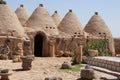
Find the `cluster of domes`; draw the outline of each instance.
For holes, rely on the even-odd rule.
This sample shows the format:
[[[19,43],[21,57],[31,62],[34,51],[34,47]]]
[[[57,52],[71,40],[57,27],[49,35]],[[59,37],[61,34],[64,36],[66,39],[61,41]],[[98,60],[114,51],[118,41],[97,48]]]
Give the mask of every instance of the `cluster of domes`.
[[[51,16],[47,10],[48,9],[44,8],[43,4],[41,4],[33,11],[32,15],[29,15],[28,11],[25,9],[23,5],[20,5],[20,7],[16,9],[15,13],[7,4],[3,2],[4,3],[0,3],[0,36],[4,36],[2,35],[8,36],[8,34],[14,37],[21,38],[26,38],[31,40],[32,44],[33,47],[34,45],[35,39],[36,41],[40,41],[42,40],[43,51],[39,53],[44,53],[44,55],[48,55],[49,51],[49,43],[52,38],[53,40],[53,37],[61,40],[65,38],[67,39],[71,39],[72,37],[78,33],[80,35],[89,36],[89,34],[91,34],[98,37],[102,34],[103,34],[107,37],[112,37],[112,35],[109,29],[102,18],[100,16],[96,11],[95,13],[88,22],[84,29],[83,30],[83,26],[82,26],[74,12],[70,9],[66,14],[63,19],[61,19],[57,11]],[[108,48],[110,49],[112,53],[114,53],[114,49],[113,44],[109,44],[110,47]],[[109,43],[111,43],[114,41],[111,39],[109,39]],[[38,36],[38,37],[35,36],[39,35]],[[64,44],[64,43],[65,42],[61,43]],[[55,44],[58,45],[58,43]],[[35,50],[33,49],[32,49],[33,51]],[[88,35],[85,35],[86,34]],[[40,40],[37,40],[38,39]]]
[[[20,7],[16,9],[15,13],[7,4],[0,4],[0,26],[1,34],[5,32],[12,31],[10,32],[14,31],[16,33],[13,35],[18,36],[20,36],[21,37],[25,35],[26,30],[29,31],[29,30],[34,31],[40,31],[46,33],[46,35],[50,36],[53,35],[60,35],[62,36],[67,35],[71,36],[72,35],[76,32],[78,32],[82,33],[82,31],[84,31],[88,33],[96,36],[101,33],[104,33],[107,34],[110,38],[112,35],[109,29],[106,25],[103,19],[99,16],[97,12],[95,12],[95,13],[92,17],[87,24],[83,30],[83,28],[77,17],[73,11],[71,10],[66,14],[62,20],[61,19],[57,11],[51,16],[48,11],[44,8],[43,4],[40,4],[34,11],[31,16],[30,16],[28,12],[24,7],[23,5],[20,5]],[[94,33],[96,34],[93,34]]]

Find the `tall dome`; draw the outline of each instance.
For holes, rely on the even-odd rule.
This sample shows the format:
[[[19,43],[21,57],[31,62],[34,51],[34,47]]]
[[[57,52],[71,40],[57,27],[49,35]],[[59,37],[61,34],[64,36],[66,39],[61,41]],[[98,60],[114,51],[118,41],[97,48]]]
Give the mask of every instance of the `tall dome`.
[[[52,16],[53,19],[56,25],[58,26],[61,20],[61,18],[56,10]]]
[[[112,37],[112,35],[109,29],[102,18],[100,17],[102,16],[99,16],[98,12],[95,12],[95,13],[91,18],[87,24],[84,29],[85,31],[96,36],[100,36],[99,35],[104,33],[104,35],[105,33],[107,37]]]
[[[82,26],[77,17],[72,11],[73,10],[69,10],[69,11],[65,16],[58,26],[58,28],[60,31],[70,35],[72,35],[77,32],[81,32],[82,30]]]
[[[35,30],[36,31],[41,31],[49,35],[58,35],[58,31],[56,26],[53,20],[48,11],[44,8],[42,4],[40,4],[39,7],[37,7],[28,20],[25,25],[27,26],[25,27],[29,27]]]
[[[16,9],[15,13],[16,13],[18,18],[22,25],[24,25],[26,21],[27,21],[29,17],[29,13],[28,12],[24,7],[23,5],[20,5],[20,7]]]
[[[26,36],[24,30],[24,29],[21,25],[14,11],[6,4],[0,4],[0,34],[5,34],[6,32],[6,34],[10,32],[11,33],[13,33],[13,36],[18,37],[22,37]]]
[[[108,39],[109,48],[107,49],[109,49],[111,54],[114,55],[115,55],[114,41],[113,40],[112,35],[109,29],[102,18],[99,16],[98,12],[95,12],[95,13],[91,18],[87,24],[84,29],[86,32],[95,36],[99,36],[97,37],[102,36],[103,36]]]

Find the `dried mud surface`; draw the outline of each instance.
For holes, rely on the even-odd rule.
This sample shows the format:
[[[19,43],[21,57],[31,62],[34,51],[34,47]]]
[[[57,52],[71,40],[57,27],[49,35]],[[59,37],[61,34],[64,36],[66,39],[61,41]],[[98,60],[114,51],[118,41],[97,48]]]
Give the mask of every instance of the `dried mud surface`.
[[[21,64],[22,66],[22,62],[16,63],[14,63],[10,60],[0,60],[0,68],[3,69],[10,69],[10,72],[12,72],[12,74],[13,75],[9,76],[10,80],[44,80],[46,76],[47,77],[50,77],[55,76],[64,78],[62,79],[65,80],[78,80],[76,79],[80,78],[80,71],[76,72],[66,71],[60,69],[61,64],[65,61],[66,61],[70,62],[71,60],[72,59],[68,57],[52,58],[49,57],[43,58],[44,57],[40,58],[37,57],[32,63],[32,69],[28,71],[22,71],[21,68],[22,70]],[[99,78],[100,77],[105,77],[112,80],[113,79],[116,77],[107,74],[96,71],[95,71]]]

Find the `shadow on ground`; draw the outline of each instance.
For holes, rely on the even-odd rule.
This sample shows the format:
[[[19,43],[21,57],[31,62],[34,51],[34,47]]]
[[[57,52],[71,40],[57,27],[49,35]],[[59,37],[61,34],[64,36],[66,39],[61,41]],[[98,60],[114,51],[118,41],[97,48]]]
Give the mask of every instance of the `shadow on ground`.
[[[16,72],[23,71],[27,71],[29,70],[19,69],[14,69],[11,71],[18,71]]]

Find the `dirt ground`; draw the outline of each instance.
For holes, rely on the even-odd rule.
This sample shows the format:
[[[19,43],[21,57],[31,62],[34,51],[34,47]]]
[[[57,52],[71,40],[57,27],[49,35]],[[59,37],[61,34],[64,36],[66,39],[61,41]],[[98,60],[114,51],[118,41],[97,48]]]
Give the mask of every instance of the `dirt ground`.
[[[22,64],[21,62],[17,63],[14,63],[10,60],[1,60],[0,63],[0,68],[2,69],[6,69],[6,68],[11,70],[12,74],[9,78],[11,79],[9,80],[44,80],[46,76],[47,77],[50,77],[55,76],[64,78],[62,79],[65,80],[78,80],[76,79],[80,78],[80,71],[76,72],[66,71],[60,69],[61,64],[65,61],[66,61],[70,62],[71,60],[72,59],[68,57],[54,58],[47,57],[45,58],[35,58],[35,59],[32,63],[32,69],[28,71],[23,71],[19,70],[23,68],[21,66]],[[99,77],[104,77],[110,80],[116,80],[116,77],[115,77],[111,75],[106,74],[101,72],[95,71],[96,75]]]

